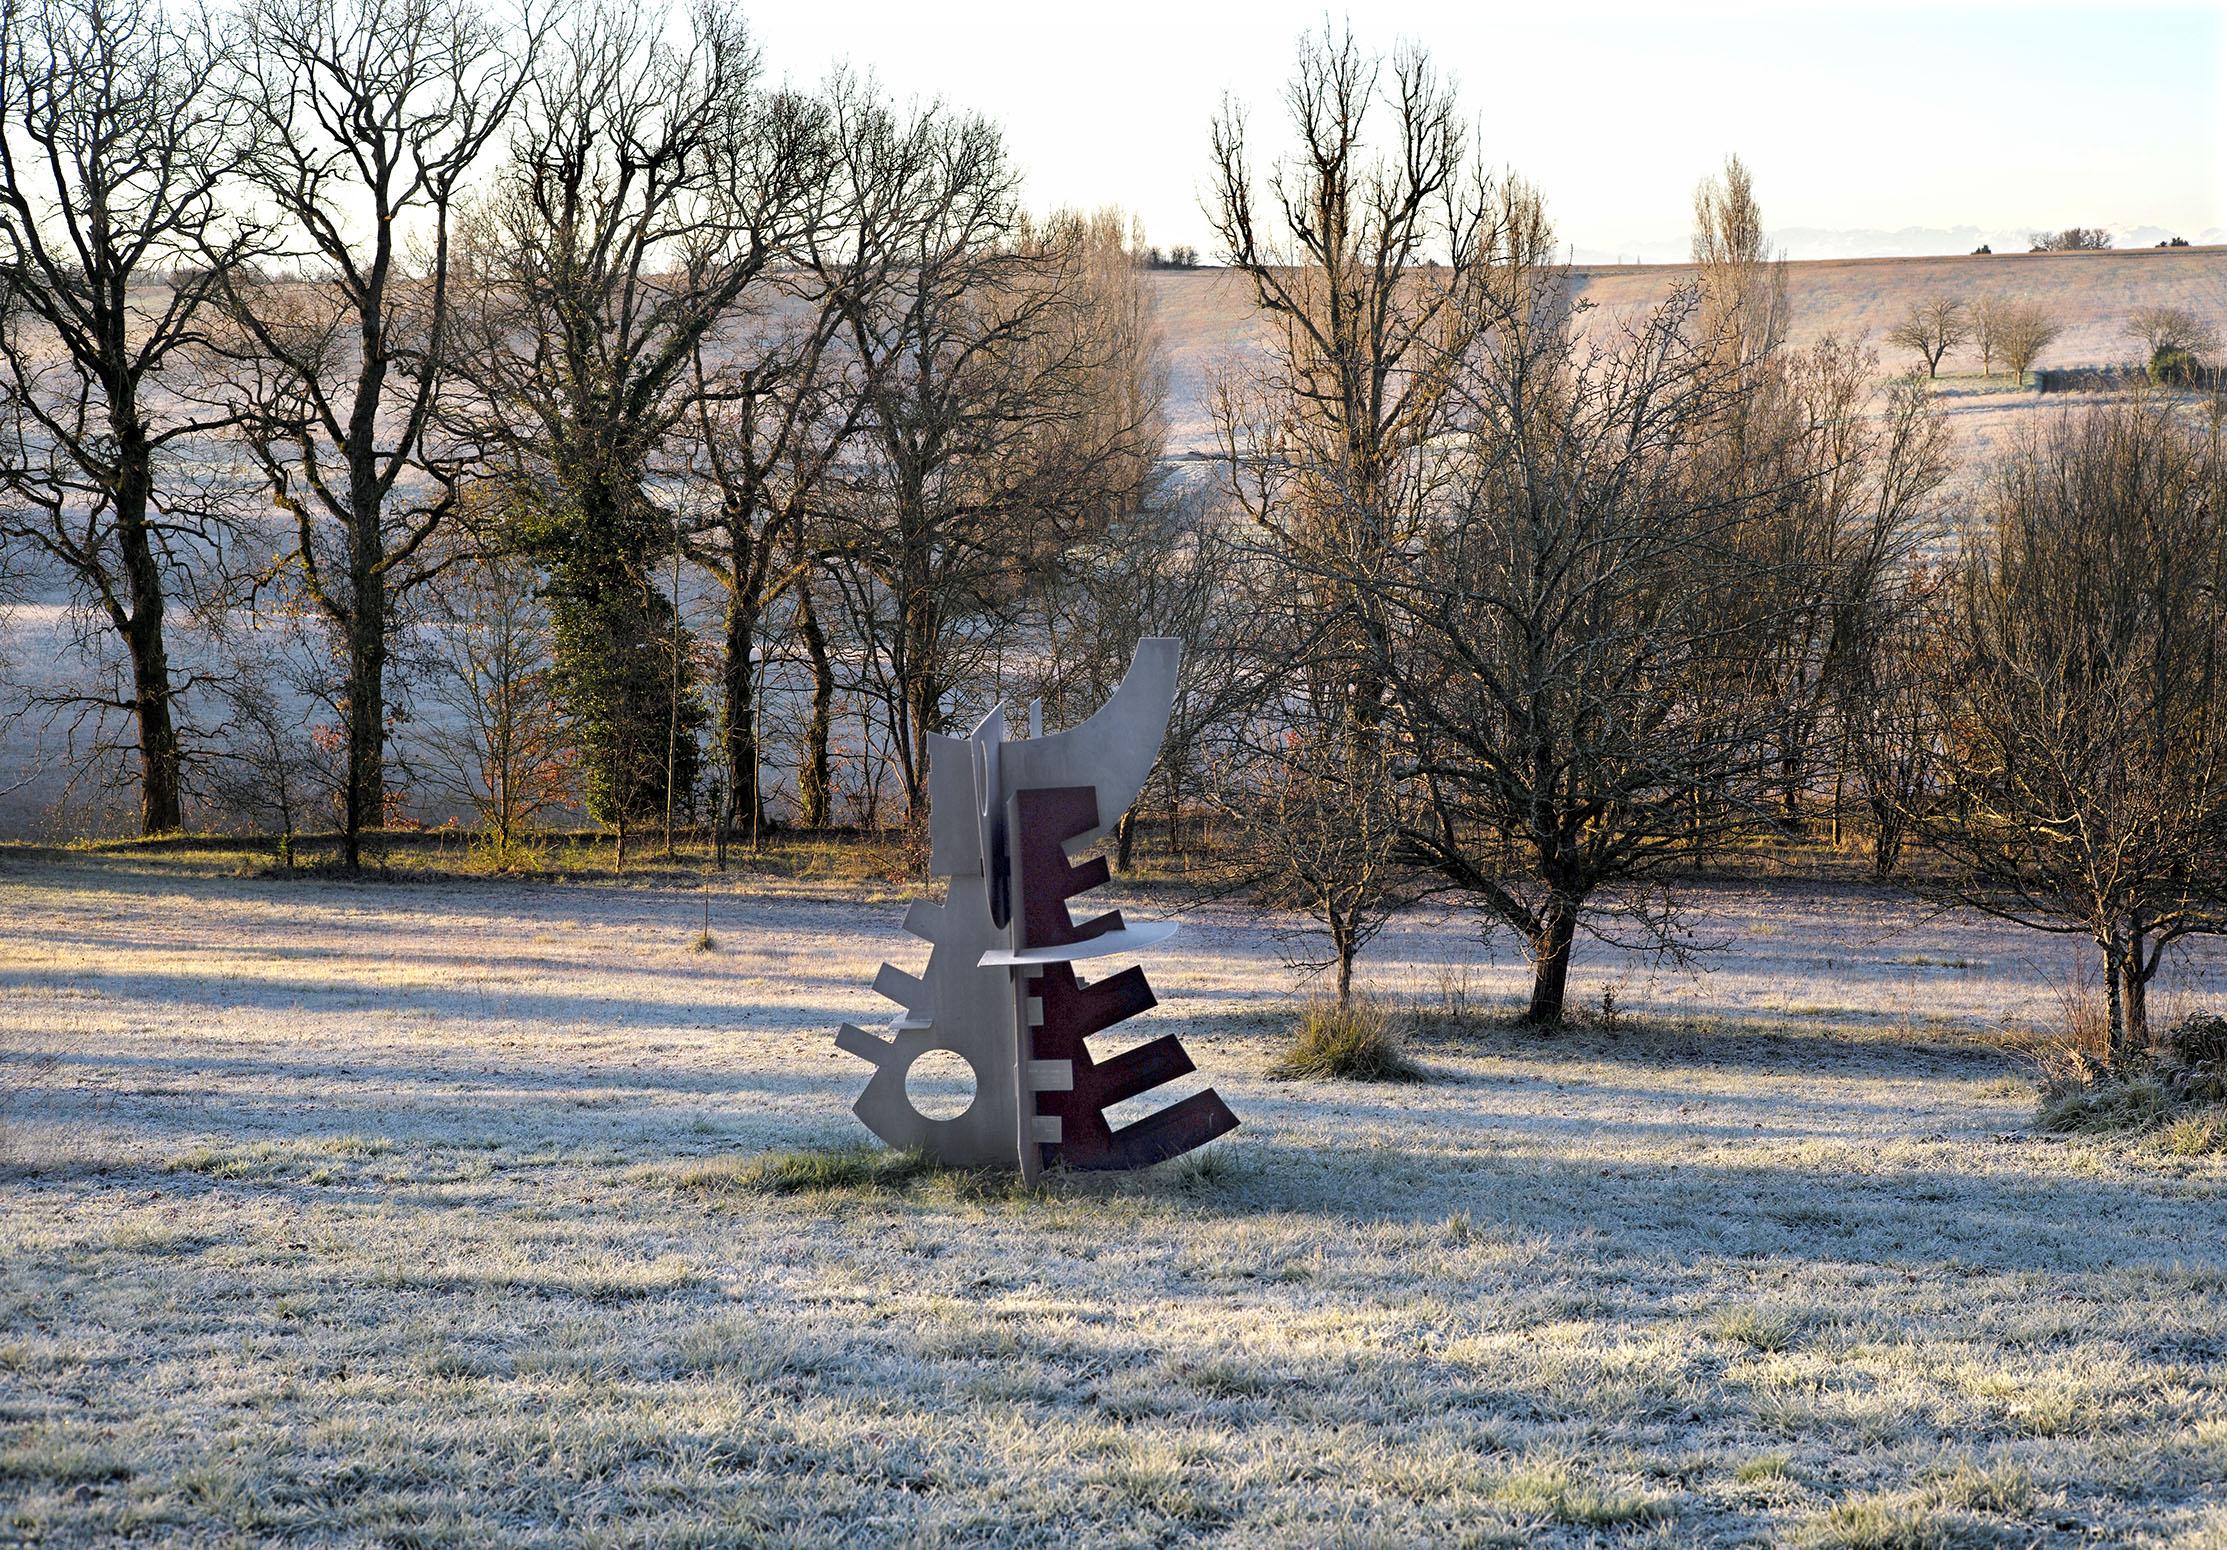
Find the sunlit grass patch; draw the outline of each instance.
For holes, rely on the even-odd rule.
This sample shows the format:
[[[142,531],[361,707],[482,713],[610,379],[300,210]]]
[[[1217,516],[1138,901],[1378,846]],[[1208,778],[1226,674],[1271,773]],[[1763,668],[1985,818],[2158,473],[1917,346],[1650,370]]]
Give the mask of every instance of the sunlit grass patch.
[[[2227,1154],[2227,1106],[2220,1106],[2172,1120],[2157,1133],[2158,1146],[2168,1154],[2178,1156],[2203,1156]]]
[[[110,1238],[110,1245],[121,1252],[156,1257],[191,1253],[214,1241],[206,1234],[169,1219],[129,1219],[116,1227]]]
[[[1673,1500],[1665,1494],[1629,1485],[1611,1484],[1580,1478],[1566,1463],[1551,1461],[1517,1466],[1501,1476],[1488,1490],[1491,1503],[1520,1516],[1589,1527],[1612,1527],[1656,1522],[1670,1515]]]
[[[1766,1354],[1782,1353],[1794,1345],[1797,1329],[1792,1319],[1752,1306],[1745,1306],[1725,1311],[1712,1321],[1711,1332],[1720,1339]]]
[[[305,1137],[231,1145],[199,1145],[169,1157],[164,1165],[168,1172],[197,1174],[228,1182],[270,1182],[295,1180],[317,1184],[339,1183],[348,1166],[395,1154],[396,1144],[387,1138],[352,1135]]]
[[[2169,1086],[2155,1075],[2145,1074],[2125,1078],[2105,1077],[2093,1083],[2048,1094],[2042,1100],[2036,1118],[2036,1128],[2044,1133],[2090,1135],[2137,1135],[2157,1129],[2175,1117],[2181,1106]]]
[[[2000,1463],[1986,1467],[1965,1460],[1927,1482],[1927,1492],[1934,1501],[1950,1508],[1997,1514],[2023,1513],[2032,1503],[2037,1489],[2031,1471],[2018,1463]]]
[[[889,1150],[864,1143],[833,1148],[780,1151],[745,1157],[718,1158],[662,1170],[665,1181],[676,1190],[709,1198],[816,1193],[864,1193],[902,1191],[936,1171],[936,1164],[921,1152]]]
[[[0,1482],[13,1482],[23,1485],[69,1486],[100,1483],[130,1477],[133,1472],[128,1463],[116,1454],[73,1437],[56,1427],[25,1429],[0,1446]]]
[[[525,1243],[499,1242],[459,1246],[444,1257],[422,1257],[384,1261],[364,1268],[362,1283],[380,1293],[429,1292],[444,1294],[511,1293],[547,1298],[576,1298],[587,1303],[633,1303],[693,1291],[705,1284],[706,1276],[695,1264],[680,1254],[635,1255],[606,1250],[556,1255]]]
[[[708,1160],[641,1170],[636,1177],[712,1202],[738,1203],[753,1198],[820,1195],[837,1197],[908,1196],[924,1204],[954,1205],[1054,1199],[1053,1182],[1063,1176],[1055,1168],[1034,1184],[1022,1182],[1017,1170],[950,1168],[919,1152],[889,1149],[862,1143],[828,1148],[806,1148]],[[1216,1176],[1224,1164],[1209,1165]]]
[[[1736,1483],[1749,1486],[1774,1485],[1786,1482],[1793,1478],[1792,1460],[1788,1454],[1776,1452],[1743,1459],[1731,1472]]]
[[[1883,1493],[1852,1498],[1837,1504],[1803,1526],[1792,1541],[1806,1550],[1983,1550],[2003,1544],[2003,1538],[1993,1526],[1971,1516],[1907,1494]]]

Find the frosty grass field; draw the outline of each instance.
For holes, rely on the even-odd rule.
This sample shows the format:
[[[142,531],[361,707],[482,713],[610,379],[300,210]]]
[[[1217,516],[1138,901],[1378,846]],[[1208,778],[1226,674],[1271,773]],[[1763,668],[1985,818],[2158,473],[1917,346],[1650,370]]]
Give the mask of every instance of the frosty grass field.
[[[1718,886],[1699,897],[1701,934],[1730,942],[1699,978],[1590,950],[1574,988],[1596,1025],[1544,1041],[1458,1017],[1463,996],[1503,1009],[1522,970],[1443,918],[1401,923],[1370,954],[1372,988],[1436,1010],[1428,1085],[1365,1087],[1266,1078],[1296,994],[1271,934],[1249,911],[1146,898],[1189,924],[1151,968],[1162,1002],[1136,1036],[1176,1029],[1245,1124],[1210,1153],[1135,1178],[1057,1178],[1038,1194],[884,1165],[767,1168],[767,1154],[859,1140],[846,1107],[864,1070],[828,1042],[838,1021],[879,1015],[867,982],[881,957],[914,963],[893,892],[740,878],[717,889],[469,881],[359,884],[222,877],[146,857],[0,854],[0,1540],[40,1543],[768,1544],[2227,1544],[2227,1164],[2029,1132],[2033,1087],[2002,1035],[2046,1018],[2065,946],[1854,890]]]

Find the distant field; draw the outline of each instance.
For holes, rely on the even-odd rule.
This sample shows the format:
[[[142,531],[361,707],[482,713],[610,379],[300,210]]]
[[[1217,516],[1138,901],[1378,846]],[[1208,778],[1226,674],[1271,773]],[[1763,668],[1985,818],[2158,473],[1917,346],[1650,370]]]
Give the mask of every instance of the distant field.
[[[1828,333],[1880,342],[1912,300],[1943,293],[1969,300],[1990,293],[2039,302],[2058,316],[2067,330],[2042,361],[2054,365],[2124,360],[2137,353],[2123,331],[2126,314],[2145,304],[2179,305],[2227,327],[2227,247],[2039,255],[2016,254],[1791,262],[1788,266],[1793,344],[1806,345]],[[1213,373],[1224,360],[1241,361],[1258,348],[1249,290],[1241,279],[1221,269],[1153,275],[1154,296],[1169,350],[1171,451],[1200,451],[1212,448],[1208,393]],[[1571,273],[1579,296],[1608,312],[1636,311],[1654,304],[1695,275],[1690,265],[1577,266]],[[1971,437],[1969,449],[1983,454],[1997,445],[2009,411],[2032,408],[2039,399],[1999,378],[1982,405],[1960,397],[1954,411]],[[1944,375],[1978,372],[1978,357],[1951,356]]]

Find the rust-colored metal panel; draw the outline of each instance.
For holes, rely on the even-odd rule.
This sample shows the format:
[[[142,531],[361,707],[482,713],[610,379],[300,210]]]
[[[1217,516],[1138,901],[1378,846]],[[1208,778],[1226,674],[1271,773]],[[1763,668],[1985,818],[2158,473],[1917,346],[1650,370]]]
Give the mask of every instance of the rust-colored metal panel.
[[[1237,1127],[1236,1117],[1210,1089],[1115,1131],[1105,1111],[1196,1069],[1177,1038],[1165,1035],[1097,1064],[1088,1049],[1089,1039],[1157,1004],[1141,968],[1130,968],[1088,985],[1077,979],[1071,964],[1049,964],[1023,988],[1041,1004],[1041,1021],[1029,1032],[1033,1058],[1069,1062],[1074,1077],[1067,1091],[1037,1091],[1035,1112],[1060,1120],[1060,1141],[1044,1147],[1043,1160],[1079,1169],[1126,1169],[1148,1166],[1196,1147]],[[1037,947],[1077,942],[1119,923],[1118,913],[1075,926],[1067,901],[1107,880],[1103,858],[1078,866],[1067,860],[1066,840],[1100,827],[1093,787],[1029,789],[1016,794],[1017,858],[1024,946]]]

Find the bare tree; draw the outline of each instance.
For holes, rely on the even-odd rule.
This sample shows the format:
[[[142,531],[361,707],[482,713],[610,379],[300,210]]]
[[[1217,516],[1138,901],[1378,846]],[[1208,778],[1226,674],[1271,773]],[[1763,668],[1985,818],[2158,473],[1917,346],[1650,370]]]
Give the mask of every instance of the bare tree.
[[[1241,711],[1254,703],[1259,622],[1241,603],[1236,577],[1246,564],[1241,545],[1205,503],[1175,492],[1169,479],[1138,509],[1118,515],[1104,531],[1058,557],[1031,599],[1027,636],[1043,642],[1042,656],[1025,683],[1055,719],[1072,723],[1106,700],[1125,672],[1139,637],[1170,634],[1185,642],[1175,701],[1154,769],[1144,782],[1139,800],[1116,824],[1114,866],[1130,869],[1141,810],[1157,806],[1166,827],[1170,853],[1180,852],[1183,799],[1201,788],[1205,739],[1228,729]]]
[[[1941,796],[1912,815],[1947,867],[1936,883],[1953,899],[2037,930],[2086,935],[2099,951],[2109,994],[2112,1057],[2138,1052],[2147,1041],[2146,992],[2170,944],[2191,934],[2227,932],[2227,478],[2217,431],[2192,424],[2158,401],[2095,405],[2029,437],[1996,476],[1991,527],[1959,560],[1940,609],[1929,694],[1943,744]]]
[[[2141,343],[2144,361],[2149,361],[2166,352],[2181,351],[2202,360],[2215,356],[2219,346],[2219,332],[2212,323],[2184,307],[2165,304],[2150,304],[2137,309],[2128,315],[2124,326],[2127,335]]]
[[[1310,923],[1303,931],[1283,931],[1286,942],[1327,941],[1327,954],[1294,953],[1301,967],[1331,970],[1337,1002],[1349,1005],[1357,957],[1396,913],[1422,891],[1416,873],[1402,858],[1402,785],[1386,735],[1353,736],[1339,696],[1292,684],[1309,670],[1343,672],[1351,666],[1337,651],[1294,672],[1289,637],[1256,630],[1253,641],[1278,640],[1285,653],[1252,661],[1252,714],[1211,740],[1208,791],[1237,828],[1236,854],[1264,904],[1296,912]],[[1257,618],[1279,618],[1303,630],[1320,623],[1303,597]],[[1326,713],[1328,724],[1313,724],[1308,718]]]
[[[179,698],[192,679],[173,663],[168,614],[180,587],[196,585],[222,540],[179,454],[216,426],[179,403],[174,379],[223,277],[239,259],[239,240],[217,238],[239,117],[210,83],[217,45],[206,33],[175,25],[152,0],[11,0],[0,8],[0,249],[7,267],[0,299],[0,485],[10,499],[0,514],[0,539],[24,544],[63,572],[127,655],[129,687],[112,705],[135,723],[140,779],[140,828],[150,834],[180,827],[183,777]]]
[[[1729,155],[1720,174],[1706,178],[1697,188],[1694,201],[1695,227],[1690,250],[1698,271],[1702,305],[1699,321],[1703,334],[1731,359],[1753,369],[1771,360],[1784,341],[1789,314],[1785,261],[1768,243],[1751,173],[1741,158]]]
[[[1599,327],[1584,345],[1542,241],[1513,258],[1495,294],[1493,323],[1452,384],[1461,408],[1445,499],[1368,581],[1384,602],[1383,665],[1418,806],[1403,840],[1409,857],[1522,937],[1535,967],[1527,1020],[1552,1025],[1562,1017],[1574,940],[1580,928],[1673,951],[1679,944],[1667,883],[1694,843],[1745,830],[1762,819],[1791,705],[1779,639],[1789,611],[1812,606],[1825,574],[1807,553],[1782,554],[1754,533],[1778,520],[1769,489],[1724,483],[1722,441],[1754,421],[1724,401],[1762,381],[1694,323],[1702,301],[1690,290],[1621,332]]]
[[[524,515],[519,535],[547,563],[560,620],[558,672],[587,745],[587,788],[598,817],[618,825],[672,805],[694,782],[696,708],[677,595],[660,593],[655,578],[693,527],[721,535],[744,640],[728,680],[747,694],[749,643],[773,546],[765,541],[770,483],[793,466],[797,417],[818,409],[815,352],[826,345],[828,325],[808,325],[800,343],[752,313],[784,301],[818,222],[827,169],[822,107],[799,95],[764,88],[756,47],[735,7],[713,3],[691,9],[677,34],[662,13],[599,8],[576,16],[545,52],[510,152],[464,250],[470,298],[455,371],[463,384],[449,424],[499,471]],[[691,472],[708,476],[712,511],[690,510]],[[662,677],[613,667],[661,653]],[[747,700],[729,727],[730,738],[747,738]]]
[[[1951,297],[1935,296],[1913,302],[1903,317],[1885,336],[1891,345],[1917,355],[1926,365],[1928,378],[1936,378],[1941,360],[1972,335],[1971,311],[1964,302]]]
[[[1862,712],[1857,698],[1876,678],[1875,656],[1901,612],[1916,557],[1942,530],[1937,500],[1952,471],[1947,429],[1914,374],[1889,386],[1883,406],[1874,404],[1878,363],[1872,351],[1829,337],[1783,360],[1784,396],[1774,398],[1787,434],[1782,446],[1762,446],[1752,433],[1742,437],[1741,455],[1760,462],[1777,487],[1758,491],[1771,519],[1756,525],[1766,543],[1749,551],[1760,572],[1793,584],[1781,612],[1781,669],[1790,697],[1782,775],[1782,811],[1793,820],[1811,770],[1828,757],[1834,770],[1832,811],[1837,841],[1850,748],[1849,715]]]
[[[834,682],[811,580],[824,545],[809,519],[856,439],[873,398],[867,372],[890,365],[889,355],[862,354],[851,347],[847,325],[881,307],[889,288],[902,283],[906,231],[920,216],[907,187],[917,146],[890,108],[857,80],[839,74],[826,94],[824,130],[812,153],[816,168],[804,187],[818,202],[797,225],[797,261],[772,274],[769,287],[780,299],[756,329],[729,347],[729,363],[708,371],[700,348],[691,473],[713,493],[716,514],[699,526],[691,548],[725,593],[720,740],[731,809],[758,819],[762,811],[756,669],[765,617],[785,597],[814,671],[813,701],[799,783],[800,814],[809,828],[826,824]]]
[[[861,685],[886,722],[911,816],[922,812],[927,734],[944,730],[964,702],[995,694],[996,632],[986,627],[1023,607],[1029,579],[1060,551],[1139,502],[1161,445],[1157,357],[1121,222],[1063,216],[1036,228],[1017,216],[1003,144],[992,126],[931,110],[906,129],[912,167],[904,186],[917,218],[904,233],[901,282],[848,318],[848,339],[868,385],[868,411],[828,526],[832,579],[864,656]]]
[[[2001,353],[2003,323],[2007,304],[2006,297],[1988,293],[1973,301],[1969,310],[1972,344],[1981,354],[1984,377],[1991,377],[1993,359]]]
[[[481,553],[446,569],[431,589],[428,697],[443,713],[417,722],[407,755],[429,788],[476,813],[492,860],[508,862],[542,815],[576,801],[573,752],[555,689],[553,625],[537,571],[521,559],[498,552]]]
[[[2060,335],[2063,326],[2037,302],[2004,302],[1995,309],[1994,318],[1997,346],[2014,377],[2021,384],[2039,357]]]
[[[1446,363],[1460,358],[1481,327],[1479,296],[1512,225],[1524,219],[1525,196],[1498,197],[1469,149],[1454,96],[1424,52],[1410,47],[1388,60],[1365,53],[1351,32],[1303,37],[1286,101],[1299,149],[1270,170],[1264,196],[1251,165],[1247,120],[1234,106],[1217,118],[1212,133],[1214,180],[1209,213],[1232,266],[1247,278],[1271,332],[1271,366],[1252,403],[1226,401],[1216,412],[1236,494],[1248,515],[1278,551],[1378,553],[1393,544],[1396,525],[1420,501],[1424,452],[1447,425]],[[1355,650],[1368,618],[1364,600],[1330,590],[1319,599],[1324,610],[1345,613]],[[1366,721],[1378,699],[1356,658],[1353,718]]]
[[[1872,823],[1874,873],[1883,879],[1897,870],[1915,817],[1935,800],[1942,771],[1941,743],[1928,698],[1933,640],[1924,627],[1930,579],[1913,575],[1891,594],[1867,646],[1841,684],[1839,717],[1850,763]]]
[[[499,33],[463,0],[250,0],[230,82],[256,133],[255,149],[245,168],[252,195],[282,221],[282,268],[228,272],[223,295],[232,322],[230,390],[249,452],[294,531],[293,574],[341,639],[349,775],[343,814],[344,864],[360,867],[362,829],[384,822],[387,675],[399,600],[434,573],[422,551],[453,506],[453,485],[423,446],[451,352],[450,262],[456,210],[468,178],[517,99],[536,35]]]

